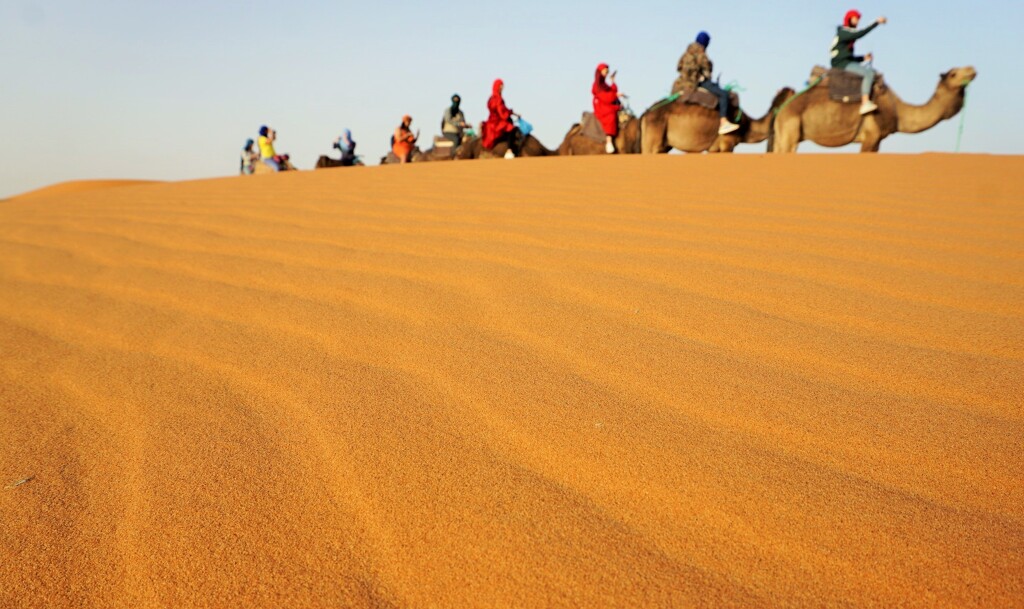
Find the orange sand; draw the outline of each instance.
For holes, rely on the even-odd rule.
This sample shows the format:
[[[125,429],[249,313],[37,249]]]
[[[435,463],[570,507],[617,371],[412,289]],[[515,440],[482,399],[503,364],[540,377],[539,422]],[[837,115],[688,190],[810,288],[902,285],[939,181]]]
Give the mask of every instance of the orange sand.
[[[893,607],[1010,607],[1024,601],[1024,158],[929,156],[743,156],[522,159],[308,172],[75,192],[45,199],[20,198],[0,208],[0,607]]]
[[[59,183],[11,197],[6,200],[22,200],[46,197],[69,195],[85,191],[105,189],[120,187],[153,184],[158,182],[144,180],[78,180]]]

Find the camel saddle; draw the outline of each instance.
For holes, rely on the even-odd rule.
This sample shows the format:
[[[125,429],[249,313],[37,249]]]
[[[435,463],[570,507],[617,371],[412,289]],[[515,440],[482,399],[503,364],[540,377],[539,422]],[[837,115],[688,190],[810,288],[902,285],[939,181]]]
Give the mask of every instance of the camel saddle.
[[[438,157],[443,158],[453,158],[455,149],[454,142],[442,136],[434,136],[433,143],[434,154]]]
[[[704,89],[698,87],[697,89],[690,91],[680,91],[678,99],[679,102],[699,105],[706,108],[717,111],[718,109],[718,98],[714,95]],[[739,108],[739,99],[737,93],[733,91],[729,91],[729,102],[730,112]]]
[[[829,88],[829,95],[830,99],[841,103],[860,104],[863,76],[837,68],[827,69],[822,66],[816,66],[812,69],[811,76],[812,81],[819,78],[823,79],[820,84],[827,84]],[[875,98],[885,85],[882,76],[879,72],[875,79],[871,97]]]
[[[580,124],[579,134],[595,141],[603,143],[605,140],[605,133],[603,128],[593,112],[583,112]]]

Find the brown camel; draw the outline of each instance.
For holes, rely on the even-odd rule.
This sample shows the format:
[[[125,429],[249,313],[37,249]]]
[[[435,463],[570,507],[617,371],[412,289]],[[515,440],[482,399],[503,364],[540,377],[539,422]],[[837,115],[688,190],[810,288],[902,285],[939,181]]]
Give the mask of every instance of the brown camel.
[[[694,104],[677,101],[652,107],[641,118],[641,148],[643,154],[664,153],[672,149],[689,152],[731,153],[739,143],[760,143],[766,140],[771,132],[771,125],[776,110],[795,93],[793,89],[786,87],[778,91],[767,113],[760,118],[754,119],[741,111],[738,131],[724,135],[719,135],[720,118],[717,110]]]
[[[255,163],[253,167],[253,175],[264,174],[269,174],[276,173],[273,169],[261,160]],[[282,171],[295,171],[296,169],[287,158],[283,163]]]
[[[861,143],[861,152],[878,152],[881,140],[894,133],[919,133],[955,116],[963,107],[965,87],[978,75],[973,67],[953,68],[941,76],[935,92],[926,104],[919,106],[906,104],[879,79],[874,88],[874,100],[878,107],[875,112],[863,116],[859,115],[859,103],[846,104],[830,99],[827,79],[793,99],[781,109],[775,121],[772,139],[769,143],[769,151],[788,153],[795,152],[800,141],[809,140],[826,147],[839,147],[855,142]]]
[[[343,160],[333,158],[326,155],[320,155],[314,169],[341,167],[354,166],[362,166],[363,162],[357,157],[355,161],[347,164],[342,161]]]
[[[453,160],[456,157],[450,152],[437,149],[433,147],[425,151],[422,150],[418,147],[414,147],[409,162],[415,163],[445,161]],[[381,158],[381,165],[392,164],[400,164],[400,160],[393,152],[389,151],[386,155]]]
[[[478,136],[465,140],[455,153],[455,160],[502,158],[508,149],[508,144],[503,141],[497,142],[491,150],[487,150],[482,147],[482,142]],[[528,135],[520,147],[520,157],[537,157],[558,155],[558,152],[547,149],[539,140],[532,135]]]
[[[581,125],[577,122],[570,129],[558,150],[558,155],[591,155],[606,154],[604,139],[596,140],[581,133]],[[619,154],[640,154],[640,120],[632,116],[625,123],[620,125],[619,133],[614,142],[616,150]]]

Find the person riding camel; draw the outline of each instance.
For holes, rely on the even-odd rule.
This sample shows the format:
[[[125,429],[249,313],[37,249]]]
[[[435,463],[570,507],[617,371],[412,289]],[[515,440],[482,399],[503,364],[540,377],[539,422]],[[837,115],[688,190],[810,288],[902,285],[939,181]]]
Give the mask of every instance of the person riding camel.
[[[500,141],[504,139],[508,142],[509,148],[505,155],[506,158],[513,158],[519,154],[518,135],[517,130],[511,117],[518,116],[506,106],[502,96],[504,85],[502,79],[496,79],[492,86],[492,94],[487,103],[489,113],[488,120],[484,123],[481,143],[484,149],[491,150]]]
[[[243,175],[250,175],[254,173],[255,169],[255,163],[259,161],[259,154],[256,149],[254,139],[248,138],[242,150],[241,155],[240,173]]]
[[[338,149],[341,155],[340,159],[342,166],[351,166],[355,164],[356,160],[355,150],[356,144],[352,138],[351,131],[345,128],[339,137],[333,144],[333,148]]]
[[[619,126],[618,114],[622,107],[617,85],[615,81],[615,72],[609,73],[609,64],[601,63],[596,69],[594,82],[592,88],[594,115],[600,123],[606,135],[605,149],[607,154],[615,154],[614,138],[618,135]]]
[[[411,128],[412,117],[406,114],[402,119],[402,123],[395,130],[393,137],[392,150],[399,159],[400,163],[405,163],[410,162],[413,149],[418,137],[412,133]]]
[[[464,135],[464,130],[469,127],[464,115],[460,108],[461,98],[458,94],[454,94],[451,98],[451,106],[445,109],[442,120],[441,126],[442,136],[452,142],[454,147],[461,145]]]
[[[710,35],[702,30],[697,36],[695,41],[689,45],[677,65],[679,76],[673,85],[673,94],[681,92],[688,93],[701,88],[718,97],[719,105],[720,125],[718,133],[722,135],[738,130],[740,126],[728,120],[729,92],[712,81],[713,65],[705,52],[710,42]]]
[[[279,156],[275,153],[273,143],[276,139],[276,131],[264,125],[260,127],[259,133],[258,144],[261,161],[275,171],[282,171],[283,167]]]
[[[837,27],[837,33],[833,41],[831,49],[831,67],[862,75],[860,115],[868,114],[877,110],[878,106],[869,99],[876,75],[871,63],[873,59],[871,52],[864,57],[854,55],[854,47],[855,41],[865,36],[879,25],[887,23],[887,18],[879,17],[872,25],[862,30],[857,30],[862,14],[856,10],[849,10],[845,16],[843,25]]]

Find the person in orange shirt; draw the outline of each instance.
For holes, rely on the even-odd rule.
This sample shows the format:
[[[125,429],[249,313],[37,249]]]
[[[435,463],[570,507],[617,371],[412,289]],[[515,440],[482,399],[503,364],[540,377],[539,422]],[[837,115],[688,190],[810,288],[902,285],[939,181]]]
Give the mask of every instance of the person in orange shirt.
[[[412,152],[419,135],[412,134],[411,127],[412,118],[408,115],[404,115],[400,126],[395,131],[392,140],[392,151],[399,159],[401,163],[406,163],[410,161]]]

